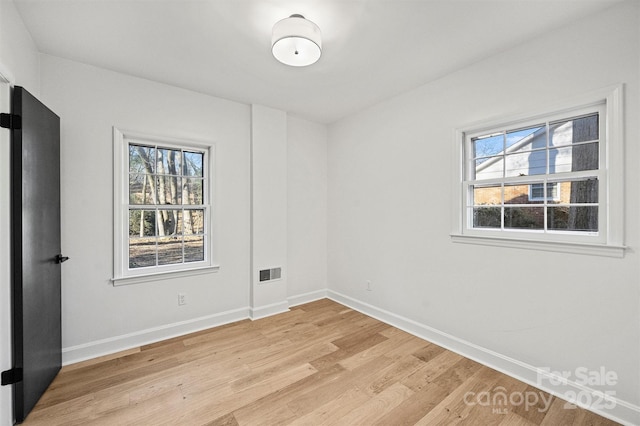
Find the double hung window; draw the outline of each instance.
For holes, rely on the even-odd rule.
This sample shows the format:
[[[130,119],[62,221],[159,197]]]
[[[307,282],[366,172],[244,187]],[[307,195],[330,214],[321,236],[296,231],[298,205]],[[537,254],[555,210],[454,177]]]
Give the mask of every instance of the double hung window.
[[[594,236],[598,236],[605,211],[600,208],[601,158],[604,154],[602,147],[604,143],[601,122],[604,118],[604,108],[596,107],[583,111],[577,111],[521,127],[518,122],[515,126],[496,129],[467,137],[468,160],[466,187],[468,206],[468,225],[470,229],[487,229],[503,231],[530,231],[540,233],[555,233],[559,232]]]
[[[454,241],[485,244],[547,249],[554,251],[584,251],[594,254],[621,256],[623,252],[622,214],[623,206],[622,110],[621,86],[601,97],[595,95],[579,107],[563,107],[553,112],[539,114],[474,126],[456,132],[461,169],[458,173],[459,202],[454,203],[459,211],[452,235]],[[584,248],[598,245],[601,249]]]
[[[206,268],[211,266],[211,222],[210,159],[212,147],[185,142],[140,136],[126,135],[116,129],[114,134],[116,171],[115,210],[115,279]]]

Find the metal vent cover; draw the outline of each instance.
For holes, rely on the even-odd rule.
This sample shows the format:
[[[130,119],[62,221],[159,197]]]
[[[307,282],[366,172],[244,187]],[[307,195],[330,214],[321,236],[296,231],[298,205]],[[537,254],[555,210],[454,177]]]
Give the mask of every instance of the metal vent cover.
[[[259,282],[263,282],[268,281],[279,279],[281,278],[281,267],[277,267],[275,268],[260,270],[259,273]]]

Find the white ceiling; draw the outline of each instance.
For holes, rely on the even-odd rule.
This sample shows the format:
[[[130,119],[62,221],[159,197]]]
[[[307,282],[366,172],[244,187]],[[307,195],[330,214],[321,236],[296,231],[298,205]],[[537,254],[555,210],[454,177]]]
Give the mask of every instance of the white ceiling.
[[[617,0],[247,0],[15,0],[18,9],[38,48],[41,52],[236,101],[266,105],[321,123],[329,123],[377,102],[426,83],[465,66],[608,7]],[[281,64],[272,57],[270,50],[271,29],[275,22],[297,12],[318,24],[323,34],[323,54],[319,62],[309,67],[293,68]]]

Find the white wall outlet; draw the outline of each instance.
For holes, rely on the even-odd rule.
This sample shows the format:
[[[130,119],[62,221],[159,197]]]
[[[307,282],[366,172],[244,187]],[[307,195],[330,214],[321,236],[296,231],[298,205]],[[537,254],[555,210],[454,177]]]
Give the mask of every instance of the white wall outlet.
[[[182,293],[178,293],[178,305],[181,306],[186,304],[186,294]]]
[[[369,280],[367,280],[366,283],[366,287],[365,287],[367,291],[372,291],[371,281]]]

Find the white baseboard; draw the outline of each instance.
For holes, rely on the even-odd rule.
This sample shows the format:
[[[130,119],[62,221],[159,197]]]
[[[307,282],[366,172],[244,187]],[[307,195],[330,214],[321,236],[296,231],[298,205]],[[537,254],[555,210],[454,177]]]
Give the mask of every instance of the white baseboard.
[[[195,332],[249,318],[249,308],[241,308],[185,321],[169,324],[115,337],[95,341],[62,349],[62,365],[67,365],[103,356],[148,344]]]
[[[327,289],[319,290],[303,294],[292,296],[287,299],[290,307],[296,306],[307,303],[322,299],[327,298]]]
[[[318,291],[290,297],[285,301],[255,308],[243,308],[206,316],[194,319],[152,328],[128,334],[90,342],[84,344],[68,347],[62,349],[62,365],[67,365],[107,355],[172,338],[210,328],[249,318],[254,320],[289,311],[289,307],[325,298],[327,293],[325,289]]]
[[[271,304],[253,308],[250,308],[249,313],[249,318],[252,320],[256,320],[270,316],[289,311],[289,305],[287,301],[282,301]]]
[[[332,300],[428,341],[433,343],[508,375],[569,402],[579,405],[604,417],[625,425],[640,425],[640,407],[614,397],[603,397],[602,392],[572,381],[564,379],[558,376],[554,377],[545,376],[544,382],[540,383],[541,372],[539,368],[479,346],[412,320],[376,307],[331,290],[327,290],[327,297]],[[570,395],[587,396],[584,399],[610,407],[606,409],[592,406],[584,406],[580,400],[571,400]],[[551,383],[561,383],[555,386]]]

